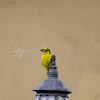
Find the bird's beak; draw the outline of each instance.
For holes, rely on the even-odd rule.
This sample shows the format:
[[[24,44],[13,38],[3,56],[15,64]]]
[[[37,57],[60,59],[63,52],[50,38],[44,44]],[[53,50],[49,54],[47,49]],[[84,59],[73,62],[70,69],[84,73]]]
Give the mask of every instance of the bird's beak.
[[[43,52],[43,49],[39,50]]]

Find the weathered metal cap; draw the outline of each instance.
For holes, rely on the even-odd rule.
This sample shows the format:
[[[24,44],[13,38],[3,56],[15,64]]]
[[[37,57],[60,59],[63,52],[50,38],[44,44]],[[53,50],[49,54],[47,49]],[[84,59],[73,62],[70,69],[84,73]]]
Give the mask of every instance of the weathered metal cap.
[[[47,79],[46,79],[41,82],[40,83],[38,87],[34,88],[33,87],[33,91],[35,91],[39,93],[46,92],[50,92],[59,93],[57,92],[62,93],[68,94],[72,93],[72,91],[66,88],[65,84],[61,81],[58,79],[58,75],[57,68],[55,60],[56,60],[56,56],[54,55],[52,55],[51,64],[50,68],[47,74],[48,74],[48,75]]]

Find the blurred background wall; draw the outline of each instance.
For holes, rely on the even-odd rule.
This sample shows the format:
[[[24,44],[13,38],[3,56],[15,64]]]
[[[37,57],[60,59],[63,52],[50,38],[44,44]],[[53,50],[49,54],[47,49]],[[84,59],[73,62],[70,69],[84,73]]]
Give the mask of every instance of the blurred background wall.
[[[40,49],[44,43],[44,47],[48,47],[51,51],[52,54],[56,54],[57,59],[57,63],[59,75],[59,79],[63,81],[66,85],[73,93],[69,95],[69,100],[100,100],[100,1],[98,0],[0,0],[0,100],[33,100],[35,94],[32,90],[32,88],[36,87],[39,83],[47,77],[46,72],[46,68],[42,67],[40,59],[42,53],[38,51],[35,51],[31,53],[24,53],[22,57],[18,60],[18,56],[14,56],[13,52],[16,48],[15,47],[17,46],[25,50],[33,50]]]

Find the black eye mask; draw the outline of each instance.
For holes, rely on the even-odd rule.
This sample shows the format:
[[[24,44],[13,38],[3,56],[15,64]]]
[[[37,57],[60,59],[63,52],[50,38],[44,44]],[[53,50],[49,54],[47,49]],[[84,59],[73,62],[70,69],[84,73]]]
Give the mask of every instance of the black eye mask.
[[[43,49],[43,51],[47,52],[47,50]]]
[[[47,52],[47,50],[44,51]]]

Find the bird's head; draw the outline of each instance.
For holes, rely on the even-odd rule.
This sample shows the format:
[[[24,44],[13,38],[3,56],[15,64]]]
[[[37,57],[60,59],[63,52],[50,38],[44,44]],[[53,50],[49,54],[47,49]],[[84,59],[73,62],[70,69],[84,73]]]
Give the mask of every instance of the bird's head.
[[[51,54],[49,49],[47,48],[42,48],[44,49],[39,50],[43,52],[43,54]]]

